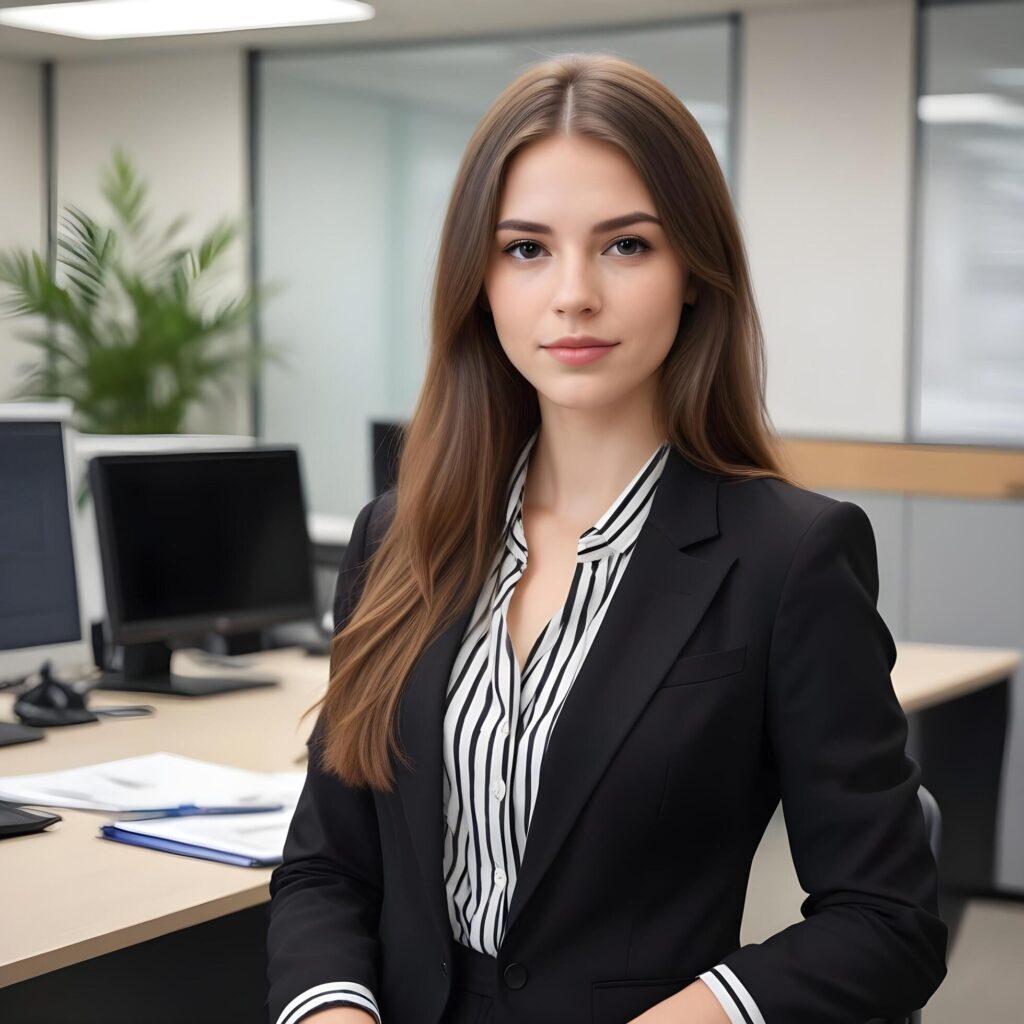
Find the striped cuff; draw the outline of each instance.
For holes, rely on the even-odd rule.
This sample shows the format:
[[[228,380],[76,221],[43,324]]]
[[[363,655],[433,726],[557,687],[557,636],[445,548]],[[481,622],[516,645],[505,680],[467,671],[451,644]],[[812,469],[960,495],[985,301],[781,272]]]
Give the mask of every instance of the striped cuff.
[[[765,1024],[765,1021],[754,1000],[735,974],[727,965],[721,963],[697,976],[708,986],[719,1001],[732,1024]]]
[[[330,1004],[356,1006],[372,1013],[377,1024],[382,1024],[376,1000],[369,988],[356,982],[338,981],[325,983],[310,988],[294,998],[285,1007],[278,1018],[276,1024],[295,1024],[315,1010],[319,1010]]]

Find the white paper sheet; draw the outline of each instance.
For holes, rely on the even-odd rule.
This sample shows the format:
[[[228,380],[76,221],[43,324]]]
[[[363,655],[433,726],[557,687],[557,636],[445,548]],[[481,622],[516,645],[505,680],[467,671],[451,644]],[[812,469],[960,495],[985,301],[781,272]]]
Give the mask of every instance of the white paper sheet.
[[[163,809],[192,803],[201,807],[237,807],[295,803],[305,775],[305,771],[268,773],[251,771],[165,752],[150,754],[41,774],[0,776],[0,799],[22,804],[120,812]],[[252,819],[261,813],[239,816]]]

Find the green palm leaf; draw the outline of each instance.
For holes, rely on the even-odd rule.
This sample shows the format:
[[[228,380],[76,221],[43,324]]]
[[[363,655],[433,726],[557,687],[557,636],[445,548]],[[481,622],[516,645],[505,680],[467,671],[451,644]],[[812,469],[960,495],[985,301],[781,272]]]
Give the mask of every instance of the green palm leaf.
[[[101,191],[114,217],[106,225],[75,205],[65,205],[60,221],[56,255],[60,280],[40,254],[17,249],[0,254],[0,285],[5,286],[3,315],[40,318],[45,326],[19,336],[37,351],[41,360],[25,374],[16,397],[71,399],[80,429],[114,433],[179,432],[188,409],[248,380],[266,360],[280,361],[272,348],[256,352],[248,342],[247,331],[255,303],[263,296],[252,290],[216,301],[201,298],[239,235],[239,226],[227,219],[217,222],[193,247],[175,241],[187,219],[181,215],[159,230],[151,230],[147,183],[139,177],[129,156],[118,147],[101,176]]]

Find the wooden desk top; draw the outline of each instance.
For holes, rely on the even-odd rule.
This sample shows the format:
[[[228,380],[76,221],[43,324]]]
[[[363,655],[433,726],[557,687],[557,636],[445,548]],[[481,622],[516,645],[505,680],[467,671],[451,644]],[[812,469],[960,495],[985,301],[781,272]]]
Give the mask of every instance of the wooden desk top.
[[[63,820],[42,833],[0,841],[0,987],[268,901],[271,868],[244,868],[120,844],[102,838],[98,830],[109,814],[58,808]],[[174,698],[141,693],[92,691],[91,705],[152,704],[158,713],[150,718],[114,719],[50,730],[46,740],[0,748],[0,775],[56,770],[163,750],[255,770],[280,771],[301,769],[305,762],[305,741],[315,721],[313,713],[300,723],[300,714],[318,699],[327,680],[327,657],[309,657],[293,649],[254,655],[252,672],[279,674],[281,686],[194,698]],[[907,712],[958,696],[1011,675],[1020,663],[1019,651],[901,642],[893,675],[894,689]],[[242,671],[201,665],[179,652],[174,655],[174,669],[182,674],[242,675]],[[13,696],[0,694],[0,718],[12,720]],[[34,887],[46,879],[45,893]]]
[[[113,842],[99,836],[99,825],[110,819],[109,813],[57,808],[63,819],[42,833],[0,841],[0,987],[267,901],[271,868],[249,868],[185,857]],[[252,669],[242,670],[201,664],[176,651],[172,667],[181,674],[227,676],[279,674],[281,686],[190,698],[130,692],[91,691],[89,705],[151,704],[158,710],[152,717],[115,719],[48,730],[44,740],[0,748],[0,775],[57,770],[163,750],[188,756],[260,771],[304,770],[306,741],[316,719],[313,713],[300,723],[301,713],[318,699],[327,683],[328,659],[283,649],[254,656]],[[13,696],[0,694],[0,717],[13,721]],[[45,893],[30,884],[46,879]]]
[[[904,711],[908,714],[963,695],[1013,675],[1021,663],[1022,651],[1011,649],[897,641],[897,661],[892,672],[893,687]]]

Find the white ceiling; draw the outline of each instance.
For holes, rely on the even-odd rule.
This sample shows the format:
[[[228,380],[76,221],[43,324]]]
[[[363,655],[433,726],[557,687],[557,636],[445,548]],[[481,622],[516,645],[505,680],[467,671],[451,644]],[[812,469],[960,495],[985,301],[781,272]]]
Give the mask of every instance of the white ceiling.
[[[366,21],[346,24],[214,34],[101,41],[82,40],[0,26],[0,57],[29,60],[102,58],[212,48],[322,47],[365,46],[376,43],[433,39],[461,39],[504,33],[640,24],[701,15],[721,15],[743,10],[849,5],[852,0],[629,0],[556,0],[418,0],[376,0],[376,17]],[[0,0],[0,7],[13,7],[39,0]],[[868,4],[887,0],[861,0]]]

